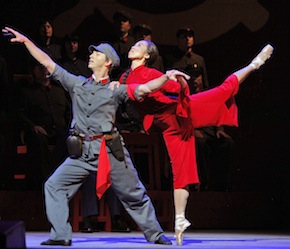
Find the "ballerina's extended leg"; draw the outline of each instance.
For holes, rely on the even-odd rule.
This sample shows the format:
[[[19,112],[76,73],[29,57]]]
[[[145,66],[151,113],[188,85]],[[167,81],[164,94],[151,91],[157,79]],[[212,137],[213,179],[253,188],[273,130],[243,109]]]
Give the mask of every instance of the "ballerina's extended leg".
[[[252,61],[250,64],[255,70],[259,69],[265,62],[267,60],[270,58],[273,52],[274,48],[269,44],[267,44],[261,51]]]

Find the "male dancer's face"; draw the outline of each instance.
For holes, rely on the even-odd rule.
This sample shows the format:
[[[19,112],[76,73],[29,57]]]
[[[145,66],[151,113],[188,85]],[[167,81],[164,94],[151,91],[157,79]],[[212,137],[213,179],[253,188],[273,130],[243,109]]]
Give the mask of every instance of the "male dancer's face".
[[[88,68],[89,68],[93,70],[102,68],[105,64],[107,60],[107,58],[105,54],[95,50],[95,51],[92,52],[89,57]]]

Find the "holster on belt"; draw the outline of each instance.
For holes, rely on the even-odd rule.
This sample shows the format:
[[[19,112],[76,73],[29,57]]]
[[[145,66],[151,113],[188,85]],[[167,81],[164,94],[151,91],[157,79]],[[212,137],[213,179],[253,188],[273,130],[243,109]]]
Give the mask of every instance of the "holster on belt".
[[[69,137],[68,137],[66,141],[68,152],[70,157],[74,159],[79,158],[82,154],[82,139],[77,135],[73,133],[71,133]]]
[[[117,132],[110,134],[104,134],[104,138],[106,142],[106,144],[110,149],[112,153],[118,161],[123,161],[125,156],[124,155],[123,145],[122,145],[119,133]]]

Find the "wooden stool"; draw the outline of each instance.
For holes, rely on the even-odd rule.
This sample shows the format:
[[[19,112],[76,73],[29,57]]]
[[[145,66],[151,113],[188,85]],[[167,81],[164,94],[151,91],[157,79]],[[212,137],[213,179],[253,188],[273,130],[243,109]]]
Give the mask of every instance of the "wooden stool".
[[[161,171],[160,164],[161,164],[160,160],[161,156],[160,145],[160,140],[163,138],[157,133],[153,133],[149,135],[140,133],[123,133],[122,135],[124,138],[126,146],[127,147],[133,161],[135,161],[138,154],[142,154],[146,155],[148,164],[148,172],[144,175],[140,174],[141,179],[143,180],[145,185],[147,189],[152,190],[161,190]],[[138,170],[138,163],[134,162],[134,163]],[[145,181],[145,176],[148,176],[148,181]]]
[[[82,210],[82,192],[78,191],[75,195],[72,200],[71,207],[71,220],[72,224],[73,232],[80,232],[79,223],[83,221]],[[105,196],[98,201],[98,204],[99,214],[97,218],[98,222],[104,222],[105,224],[104,229],[107,233],[111,231],[111,217],[107,202]]]
[[[16,148],[15,166],[14,169],[14,177],[13,175],[14,180],[26,180],[27,176],[27,167],[29,167],[30,163],[31,163],[28,158],[27,155],[27,146],[24,142],[24,132],[22,131],[21,130],[20,135],[21,144],[17,145]],[[55,145],[48,145],[49,158],[51,158]]]

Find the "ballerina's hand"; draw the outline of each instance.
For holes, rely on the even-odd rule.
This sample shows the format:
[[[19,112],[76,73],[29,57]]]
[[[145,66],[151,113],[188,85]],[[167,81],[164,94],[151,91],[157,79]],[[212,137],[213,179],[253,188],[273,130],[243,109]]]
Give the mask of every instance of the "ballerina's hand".
[[[119,87],[120,86],[120,82],[118,81],[111,81],[108,87],[108,89],[112,90],[112,91]]]
[[[165,74],[166,74],[169,79],[172,80],[177,81],[177,76],[181,76],[185,78],[187,80],[191,79],[190,78],[190,76],[180,71],[174,69],[172,70],[167,70]]]

